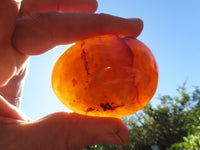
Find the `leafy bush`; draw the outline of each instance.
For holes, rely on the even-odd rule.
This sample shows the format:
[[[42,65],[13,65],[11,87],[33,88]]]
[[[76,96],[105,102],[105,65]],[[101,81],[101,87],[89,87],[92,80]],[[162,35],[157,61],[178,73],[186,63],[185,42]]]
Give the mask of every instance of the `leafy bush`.
[[[195,109],[192,111],[190,113],[185,119],[186,119],[186,123],[184,127],[189,130],[188,135],[187,137],[183,137],[184,142],[178,143],[173,144],[171,148],[168,150],[199,150],[200,148],[200,107],[196,109]]]

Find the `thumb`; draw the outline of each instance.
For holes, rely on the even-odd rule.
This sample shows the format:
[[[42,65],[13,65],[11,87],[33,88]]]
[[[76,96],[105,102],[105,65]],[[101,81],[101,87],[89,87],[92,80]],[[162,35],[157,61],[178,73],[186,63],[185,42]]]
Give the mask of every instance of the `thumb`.
[[[30,140],[30,138],[26,138],[31,135],[31,143],[38,143],[31,146],[33,148],[47,150],[45,149],[60,150],[81,150],[87,146],[94,145],[100,143],[106,143],[119,145],[123,145],[129,143],[129,133],[127,128],[123,122],[120,119],[114,118],[93,117],[80,115],[75,113],[58,112],[49,115],[35,122],[24,124],[22,123],[20,133],[22,141]],[[28,141],[25,143],[30,143]]]
[[[70,138],[67,143],[68,146],[70,150],[73,149],[81,149],[86,147],[92,145],[100,143],[106,143],[118,145],[123,145],[128,144],[129,140],[129,132],[126,126],[121,120],[116,118],[112,118],[94,117],[81,115],[74,113],[68,113],[61,112],[54,114],[49,118],[48,117],[49,123],[53,121],[53,122],[60,117],[60,121],[61,121],[60,125],[64,125],[63,130],[64,131],[66,131],[67,138]]]

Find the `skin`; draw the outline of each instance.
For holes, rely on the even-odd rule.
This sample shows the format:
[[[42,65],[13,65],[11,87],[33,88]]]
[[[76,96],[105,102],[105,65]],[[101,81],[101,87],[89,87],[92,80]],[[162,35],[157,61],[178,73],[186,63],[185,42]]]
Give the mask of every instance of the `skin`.
[[[121,34],[133,37],[137,37],[141,32],[143,27],[143,22],[139,19],[126,19],[104,14],[94,14],[97,8],[97,2],[94,0],[42,0],[38,1],[34,0],[24,0],[20,7],[18,3],[13,0],[0,0],[0,21],[1,19],[0,28],[0,96],[0,149],[7,150],[36,150],[40,149],[45,150],[80,150],[88,146],[101,142],[120,145],[129,143],[129,133],[127,128],[123,122],[119,119],[113,118],[104,118],[83,116],[75,113],[57,112],[46,116],[36,121],[32,121],[19,109],[23,86],[29,64],[29,57],[32,55],[41,55],[57,45],[71,43],[80,40],[98,35],[107,34]]]

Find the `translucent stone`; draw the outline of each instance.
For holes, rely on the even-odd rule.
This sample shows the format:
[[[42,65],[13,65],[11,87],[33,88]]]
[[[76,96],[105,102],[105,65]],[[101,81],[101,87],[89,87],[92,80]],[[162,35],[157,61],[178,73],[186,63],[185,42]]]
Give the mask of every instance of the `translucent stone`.
[[[148,104],[148,103],[152,98],[157,88],[158,78],[158,69],[155,58],[147,46],[146,46],[141,42],[136,39],[126,37],[116,36],[104,36],[96,37],[79,42],[78,42],[67,50],[58,60],[55,65],[52,74],[52,86],[55,93],[62,103],[70,109],[77,113],[91,116],[112,117],[121,118],[132,114],[138,111]]]

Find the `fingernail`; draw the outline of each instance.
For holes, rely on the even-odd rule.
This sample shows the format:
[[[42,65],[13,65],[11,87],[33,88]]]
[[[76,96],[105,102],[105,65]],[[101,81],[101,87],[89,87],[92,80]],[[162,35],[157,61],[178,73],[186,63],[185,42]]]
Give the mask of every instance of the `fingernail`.
[[[129,18],[129,20],[130,20],[137,23],[137,24],[143,28],[144,23],[143,22],[140,18]]]
[[[137,24],[136,27],[137,25],[137,32],[138,30],[137,36],[140,34],[143,29],[144,25],[143,21],[141,19],[137,18],[129,18],[129,20]]]
[[[134,22],[137,22],[138,24],[143,25],[143,21],[139,18],[130,18],[128,19]]]

